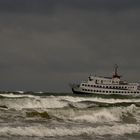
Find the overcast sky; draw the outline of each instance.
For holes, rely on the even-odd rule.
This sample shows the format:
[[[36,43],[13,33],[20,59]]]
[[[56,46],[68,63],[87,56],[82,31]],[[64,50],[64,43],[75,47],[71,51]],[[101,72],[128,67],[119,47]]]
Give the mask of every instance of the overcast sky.
[[[88,75],[91,74],[111,76],[112,74],[114,64],[118,63],[120,73],[128,81],[140,82],[140,4],[140,0],[0,0],[0,80],[0,90],[28,90],[39,91],[70,92],[69,83],[82,80],[86,80]]]

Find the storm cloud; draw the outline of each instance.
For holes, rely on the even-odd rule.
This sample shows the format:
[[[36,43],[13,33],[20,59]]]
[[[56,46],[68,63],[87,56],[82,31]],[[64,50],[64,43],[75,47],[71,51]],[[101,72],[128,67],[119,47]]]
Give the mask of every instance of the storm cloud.
[[[91,73],[99,75],[112,75],[112,67],[117,63],[120,67],[121,74],[125,76],[126,79],[135,81],[140,80],[139,72],[140,68],[139,62],[140,58],[139,52],[140,50],[140,1],[136,0],[67,0],[4,0],[0,0],[0,79],[0,90],[29,90],[40,91],[38,90],[47,91],[70,92],[68,85],[71,82],[84,79]]]

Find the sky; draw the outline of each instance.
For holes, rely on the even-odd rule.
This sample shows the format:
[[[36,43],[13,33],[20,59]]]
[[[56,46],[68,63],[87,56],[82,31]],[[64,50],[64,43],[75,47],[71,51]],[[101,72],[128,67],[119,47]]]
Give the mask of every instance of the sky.
[[[0,90],[5,90],[14,91],[18,90],[33,91],[67,92],[71,92],[69,87],[69,83],[77,82],[82,80],[86,80],[90,74],[104,76],[112,76],[114,64],[119,64],[119,72],[125,80],[132,82],[140,82],[140,62],[139,64],[140,56],[140,0],[0,0],[0,80]]]

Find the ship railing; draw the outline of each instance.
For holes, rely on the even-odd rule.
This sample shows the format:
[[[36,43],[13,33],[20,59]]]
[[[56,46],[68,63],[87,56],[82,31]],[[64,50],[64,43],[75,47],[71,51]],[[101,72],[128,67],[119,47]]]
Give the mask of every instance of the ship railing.
[[[136,86],[140,85],[137,83],[129,83],[129,85]]]

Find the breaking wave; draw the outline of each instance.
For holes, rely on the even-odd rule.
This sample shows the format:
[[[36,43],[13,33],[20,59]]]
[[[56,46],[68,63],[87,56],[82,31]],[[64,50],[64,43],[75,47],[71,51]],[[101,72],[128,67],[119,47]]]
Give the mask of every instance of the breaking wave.
[[[113,108],[91,109],[81,110],[65,109],[57,110],[59,109],[53,110],[48,110],[48,113],[49,115],[63,120],[67,120],[79,122],[97,123],[101,123],[105,122],[109,123],[116,122],[122,122],[128,119],[131,123],[131,121],[135,122],[140,118],[138,113],[137,115],[137,111],[139,109],[134,105],[130,105],[132,106],[124,107],[113,107]]]
[[[140,99],[108,99],[100,98],[94,97],[96,98],[90,97],[81,97],[63,96],[45,96],[41,97],[41,96],[28,95],[24,95],[4,94],[0,94],[0,107],[4,107],[17,109],[32,108],[62,108],[66,107],[73,108],[81,109],[99,107],[110,107],[129,106],[133,104],[138,107],[140,107]]]
[[[140,121],[140,116],[139,118],[140,112],[139,107],[140,99],[112,99],[94,98],[90,98],[66,96],[44,96],[44,97],[29,95],[16,95],[10,94],[8,95],[1,95],[0,102],[0,108],[9,109],[14,109],[19,110],[26,109],[30,109],[30,111],[25,111],[25,114],[27,118],[32,118],[36,117],[49,119],[51,118],[55,118],[60,119],[65,121],[66,120],[78,122],[99,123],[105,122],[109,123],[114,122],[121,122],[127,120],[131,121],[129,122],[136,121]]]
[[[128,134],[137,133],[140,131],[140,126],[136,124],[126,124],[124,125],[120,124],[118,125],[111,126],[107,126],[89,127],[83,127],[85,128],[77,127],[70,127],[72,128],[62,127],[49,128],[39,125],[41,126],[37,126],[21,127],[14,127],[16,128],[10,127],[4,127],[1,129],[0,130],[0,136],[5,136],[9,135],[16,136],[31,136],[44,137],[44,136],[48,137],[65,136],[72,136],[87,135],[93,135],[91,134],[103,136],[104,135],[111,135],[115,136]]]

